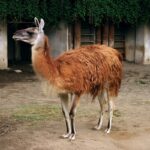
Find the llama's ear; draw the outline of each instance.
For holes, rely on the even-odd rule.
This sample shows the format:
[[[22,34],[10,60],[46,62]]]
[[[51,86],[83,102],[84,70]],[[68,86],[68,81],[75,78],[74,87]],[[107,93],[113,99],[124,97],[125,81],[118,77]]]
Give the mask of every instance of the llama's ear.
[[[39,29],[40,31],[44,31],[43,30],[45,23],[43,19],[40,20]]]
[[[36,27],[39,27],[39,21],[35,16],[34,20]]]

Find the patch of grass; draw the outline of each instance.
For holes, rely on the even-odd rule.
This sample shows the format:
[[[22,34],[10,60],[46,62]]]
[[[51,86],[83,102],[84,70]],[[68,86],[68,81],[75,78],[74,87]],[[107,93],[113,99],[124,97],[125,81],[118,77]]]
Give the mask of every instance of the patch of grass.
[[[59,119],[61,116],[61,112],[60,112],[61,110],[59,106],[59,105],[54,104],[48,105],[43,105],[31,104],[29,105],[25,105],[17,109],[13,115],[11,116],[15,119],[21,121],[36,121],[40,120],[55,119]]]
[[[139,83],[142,84],[146,84],[146,81],[140,80],[139,79]]]
[[[150,105],[150,101],[148,100],[143,102],[145,103],[144,104]]]
[[[147,84],[148,84],[149,81],[143,80],[136,80],[136,83],[140,84],[144,84],[142,85]]]
[[[84,103],[84,106],[78,107],[76,115],[78,118],[86,118],[93,117],[91,118],[98,116],[99,116],[99,108],[97,109],[91,106],[93,105],[89,104],[91,105],[85,105]]]
[[[121,116],[121,112],[118,110],[114,110],[113,116],[114,115],[116,117],[120,117]]]

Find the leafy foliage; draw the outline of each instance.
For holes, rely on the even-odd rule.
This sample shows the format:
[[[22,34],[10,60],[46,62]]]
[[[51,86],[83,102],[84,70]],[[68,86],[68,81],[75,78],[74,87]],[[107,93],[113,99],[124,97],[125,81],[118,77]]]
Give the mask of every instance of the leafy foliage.
[[[66,21],[70,23],[73,22],[78,19],[84,20],[88,18],[92,20],[92,23],[96,26],[102,23],[107,20],[109,20],[115,23],[125,22],[130,24],[134,24],[141,21],[145,22],[150,20],[150,1],[148,0],[41,0],[0,0],[0,17],[2,18],[6,18],[10,21],[22,21],[22,20],[26,21],[32,20],[35,16],[40,18],[41,17],[45,19],[47,23],[53,25],[57,25],[61,19]]]
[[[139,17],[140,21],[145,22],[149,22],[150,20],[150,1],[148,0],[141,0],[139,1],[140,9],[140,19]]]

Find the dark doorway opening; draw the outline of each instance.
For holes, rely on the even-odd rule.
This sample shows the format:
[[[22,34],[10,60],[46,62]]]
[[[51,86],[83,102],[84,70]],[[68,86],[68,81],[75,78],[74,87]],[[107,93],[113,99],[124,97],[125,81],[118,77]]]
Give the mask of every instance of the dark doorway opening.
[[[122,23],[123,24],[115,25],[114,43],[114,48],[116,48],[122,55],[124,59],[125,57],[125,34],[127,30],[127,26],[126,25]]]
[[[17,41],[16,41],[12,39],[13,33],[20,29],[23,29],[29,27],[34,26],[34,24],[29,22],[25,23],[8,23],[8,33],[7,31],[8,35],[8,66],[19,65],[26,64],[30,64],[31,62],[31,46],[28,44],[23,42]]]

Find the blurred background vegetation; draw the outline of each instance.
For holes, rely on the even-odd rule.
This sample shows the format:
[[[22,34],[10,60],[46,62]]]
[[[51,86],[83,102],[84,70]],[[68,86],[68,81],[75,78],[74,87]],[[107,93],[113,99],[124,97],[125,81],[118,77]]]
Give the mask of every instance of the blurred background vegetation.
[[[50,25],[56,25],[62,20],[66,21],[67,23],[71,23],[78,19],[82,20],[89,19],[90,22],[96,26],[97,26],[108,20],[111,21],[116,24],[122,22],[129,24],[136,24],[142,22],[149,22],[150,20],[150,0],[0,0],[0,18],[2,19],[6,19],[10,22],[32,21],[35,16],[39,18],[44,18],[47,24]]]

